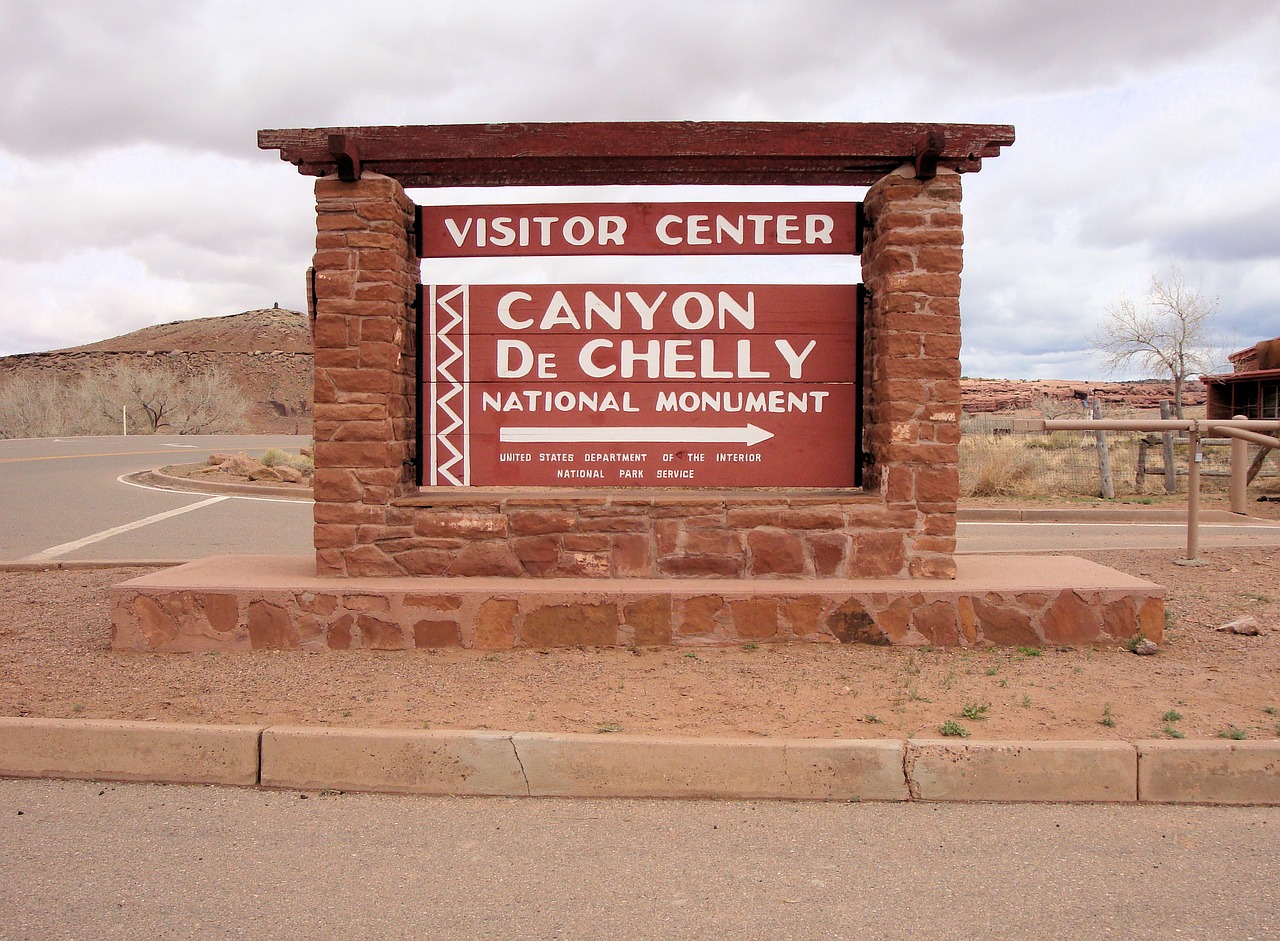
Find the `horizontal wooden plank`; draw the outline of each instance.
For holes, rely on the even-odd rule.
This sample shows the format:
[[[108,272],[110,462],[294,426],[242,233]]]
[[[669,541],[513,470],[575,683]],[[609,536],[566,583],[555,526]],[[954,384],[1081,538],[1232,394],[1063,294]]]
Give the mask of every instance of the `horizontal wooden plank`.
[[[448,478],[434,472],[439,465],[458,479],[464,462],[455,459],[454,448],[466,453],[471,486],[763,486],[844,487],[854,485],[856,453],[856,386],[852,383],[743,383],[634,385],[598,383],[544,382],[514,388],[507,384],[471,383],[467,393],[466,433],[447,434],[449,445],[438,443],[433,436],[455,424],[443,410],[427,413],[423,448],[429,485],[448,484]]]
[[[359,156],[362,168],[392,177],[409,187],[521,185],[565,185],[603,183],[793,183],[867,185],[928,149],[936,149],[938,165],[963,172],[980,170],[981,161],[1014,142],[1014,129],[1007,125],[892,123],[719,122],[568,123],[271,129],[258,131],[259,148],[280,150],[282,158],[311,176],[335,173],[340,158],[331,151],[330,138],[341,138]]]
[[[726,381],[749,377],[764,383],[853,381],[856,377],[856,339],[852,326],[842,334],[784,335],[757,332],[747,336],[655,335],[615,337],[586,337],[561,334],[515,339],[508,335],[471,336],[467,371],[472,382],[524,383],[531,375],[559,382],[598,382],[605,388],[621,383],[641,383],[677,380]]]
[[[422,253],[423,258],[610,255],[726,255],[855,254],[857,249],[857,202],[796,202],[740,203],[689,202],[685,203],[586,203],[420,206]]]
[[[571,333],[586,338],[611,335],[632,336],[676,334],[697,335],[718,333],[747,335],[755,332],[802,336],[812,333],[846,333],[856,319],[857,285],[691,284],[644,284],[586,283],[578,284],[502,284],[430,285],[426,292],[426,329],[449,330],[454,317],[465,315],[468,333],[476,335],[505,333],[513,337]]]

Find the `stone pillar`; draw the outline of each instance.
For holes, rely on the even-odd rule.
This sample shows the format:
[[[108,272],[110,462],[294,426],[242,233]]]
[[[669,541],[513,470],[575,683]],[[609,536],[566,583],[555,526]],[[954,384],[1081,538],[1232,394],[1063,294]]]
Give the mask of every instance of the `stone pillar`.
[[[329,576],[364,576],[403,574],[376,541],[395,537],[390,501],[413,490],[415,483],[413,465],[415,389],[414,303],[420,268],[413,246],[414,206],[396,180],[368,173],[350,184],[329,176],[316,181],[317,239],[313,264],[315,269],[314,376],[315,499],[314,522],[317,574]]]
[[[917,180],[911,167],[903,167],[872,185],[864,200],[867,222],[862,260],[864,283],[871,296],[867,309],[867,392],[868,446],[874,461],[868,482],[878,489],[890,509],[915,509],[916,519],[906,545],[906,573],[914,577],[954,578],[955,517],[958,495],[958,446],[960,434],[960,321],[959,298],[963,243],[960,176],[942,169],[932,181]]]

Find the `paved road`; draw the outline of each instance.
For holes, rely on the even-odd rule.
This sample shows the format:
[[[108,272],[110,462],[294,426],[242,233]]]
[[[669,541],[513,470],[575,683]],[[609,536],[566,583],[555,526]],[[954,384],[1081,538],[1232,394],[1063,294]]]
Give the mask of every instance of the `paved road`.
[[[986,939],[1272,939],[1280,937],[1280,808],[1043,806],[444,799],[309,794],[213,788],[0,781],[0,938],[9,939],[414,939],[698,939],[982,941]]]
[[[121,476],[171,463],[200,461],[214,451],[246,451],[257,454],[270,447],[297,447],[310,441],[298,436],[120,436],[58,439],[19,439],[0,442],[0,561],[35,557],[65,560],[100,559],[187,559],[222,553],[306,553],[311,551],[311,506],[306,503],[161,491],[133,486],[118,480]],[[168,518],[152,518],[179,510]],[[67,546],[90,538],[83,546]]]
[[[1140,523],[1052,522],[963,522],[958,524],[957,551],[961,553],[1028,553],[1140,548],[1187,548],[1187,530],[1185,522]],[[1247,521],[1239,524],[1201,523],[1199,544],[1202,551],[1225,546],[1280,546],[1280,524],[1267,521]]]
[[[119,477],[170,463],[203,460],[210,452],[242,450],[258,454],[270,446],[298,447],[308,439],[292,436],[149,436],[0,440],[0,561],[35,558],[70,560],[121,559],[189,559],[224,553],[309,553],[312,549],[310,504],[235,496],[215,496],[148,489],[122,482]],[[1186,546],[1185,525],[1172,522],[1148,525],[1105,523],[1003,523],[977,522],[959,524],[959,552],[1033,552],[1093,549]],[[1280,545],[1280,524],[1223,525],[1218,523],[1201,525],[1201,546],[1206,549],[1224,545]]]

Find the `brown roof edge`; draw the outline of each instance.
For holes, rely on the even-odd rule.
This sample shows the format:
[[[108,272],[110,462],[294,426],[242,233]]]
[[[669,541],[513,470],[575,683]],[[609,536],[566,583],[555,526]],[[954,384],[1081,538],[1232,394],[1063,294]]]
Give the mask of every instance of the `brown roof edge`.
[[[258,147],[277,150],[303,174],[319,176],[341,171],[349,177],[355,166],[394,178],[406,186],[577,185],[596,183],[773,183],[867,185],[904,164],[976,173],[983,158],[996,156],[1015,141],[1011,125],[912,123],[786,122],[584,122],[315,128],[259,130]]]

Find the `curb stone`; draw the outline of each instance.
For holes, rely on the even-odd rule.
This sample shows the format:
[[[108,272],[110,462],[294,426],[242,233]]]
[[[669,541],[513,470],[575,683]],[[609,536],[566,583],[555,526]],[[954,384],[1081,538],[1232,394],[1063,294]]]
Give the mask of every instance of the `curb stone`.
[[[191,560],[157,560],[61,560],[17,561],[0,561],[0,572],[30,572],[86,570],[117,568],[160,568],[175,567]]]
[[[1280,805],[1280,743],[1237,741],[1178,741],[1150,740],[1136,742],[1139,756],[1139,794],[1142,801],[1165,803],[1195,803],[1241,805]]]
[[[192,783],[439,795],[908,801],[1117,802],[1280,805],[1280,741],[1080,742],[978,741],[914,739],[768,740],[482,731],[432,731],[285,726],[227,726],[106,720],[0,717],[0,777],[91,779],[154,783]]]
[[[85,779],[161,783],[252,785],[258,784],[261,727],[165,723],[108,720],[44,719],[0,717],[0,776]]]

